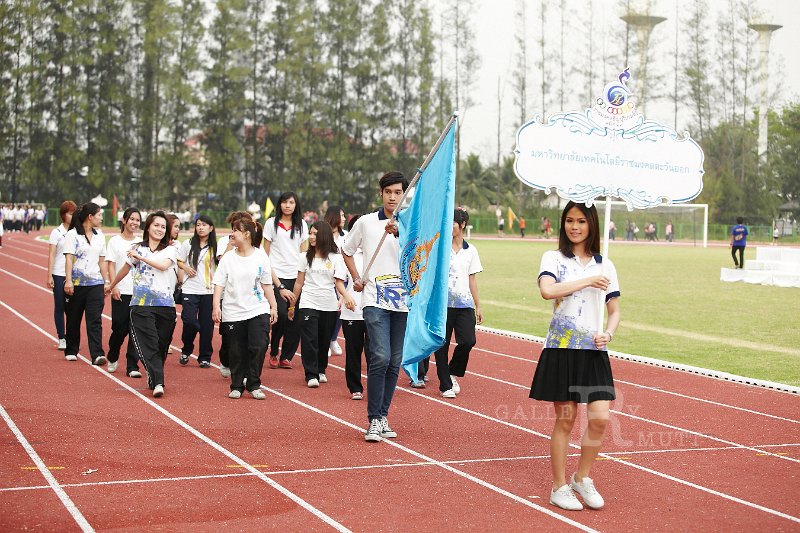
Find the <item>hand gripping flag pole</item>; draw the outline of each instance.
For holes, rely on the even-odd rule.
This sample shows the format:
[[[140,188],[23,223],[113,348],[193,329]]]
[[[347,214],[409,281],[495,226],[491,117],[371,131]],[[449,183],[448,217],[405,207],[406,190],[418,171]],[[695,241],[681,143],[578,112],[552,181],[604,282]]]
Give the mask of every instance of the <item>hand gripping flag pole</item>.
[[[390,218],[390,222],[395,221],[400,210],[409,192],[416,184],[429,164],[447,135],[452,126],[456,123],[460,115],[460,111],[454,111],[448,123],[445,127],[440,136],[422,164],[417,170],[412,180],[400,200],[397,207]],[[370,260],[360,278],[362,280],[368,280],[369,272],[388,234],[384,232]]]

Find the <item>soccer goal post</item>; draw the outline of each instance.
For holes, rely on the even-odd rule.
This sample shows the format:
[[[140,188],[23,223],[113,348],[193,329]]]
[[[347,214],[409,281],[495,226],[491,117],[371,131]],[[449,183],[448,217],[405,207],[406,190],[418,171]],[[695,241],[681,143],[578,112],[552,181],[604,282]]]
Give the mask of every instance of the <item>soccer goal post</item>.
[[[612,240],[661,241],[691,243],[706,248],[708,243],[708,204],[671,204],[640,210],[628,211],[626,202],[612,201],[611,218],[614,230],[611,236]],[[598,210],[604,205],[599,201]]]

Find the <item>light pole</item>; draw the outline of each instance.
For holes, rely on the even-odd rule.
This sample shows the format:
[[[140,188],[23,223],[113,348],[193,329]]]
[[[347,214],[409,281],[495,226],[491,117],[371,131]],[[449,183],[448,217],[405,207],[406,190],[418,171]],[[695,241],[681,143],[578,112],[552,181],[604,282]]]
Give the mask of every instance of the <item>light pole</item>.
[[[630,26],[636,29],[638,42],[639,56],[639,63],[636,76],[639,81],[637,94],[638,106],[640,113],[644,115],[647,101],[648,83],[648,76],[647,71],[648,59],[647,55],[650,37],[653,29],[656,25],[666,20],[665,17],[654,16],[629,12],[629,13],[620,17],[624,21]]]
[[[759,71],[759,86],[760,90],[759,109],[758,138],[758,153],[760,162],[765,163],[767,158],[768,144],[768,99],[769,51],[771,36],[773,32],[781,28],[781,25],[756,23],[752,23],[747,26],[758,33],[759,37],[760,52]]]

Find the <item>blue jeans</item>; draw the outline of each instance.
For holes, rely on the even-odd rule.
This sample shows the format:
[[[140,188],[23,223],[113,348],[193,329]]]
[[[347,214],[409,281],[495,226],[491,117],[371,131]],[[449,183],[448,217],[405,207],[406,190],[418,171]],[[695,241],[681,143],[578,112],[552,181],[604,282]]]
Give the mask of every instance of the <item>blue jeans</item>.
[[[402,359],[402,352],[407,316],[406,312],[391,311],[376,307],[369,306],[363,308],[363,316],[370,342],[370,363],[368,368],[367,387],[367,407],[369,420],[377,419],[388,416],[388,412],[396,386]]]

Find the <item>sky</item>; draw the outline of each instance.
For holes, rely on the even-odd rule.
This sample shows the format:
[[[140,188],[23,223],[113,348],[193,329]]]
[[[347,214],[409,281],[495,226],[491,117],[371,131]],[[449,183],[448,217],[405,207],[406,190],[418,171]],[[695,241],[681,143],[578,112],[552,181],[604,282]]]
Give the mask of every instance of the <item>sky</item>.
[[[494,162],[497,154],[498,77],[504,92],[501,119],[501,146],[509,154],[513,148],[516,129],[517,113],[514,106],[511,76],[515,59],[515,47],[514,38],[517,25],[516,16],[519,0],[475,0],[475,11],[472,18],[476,39],[476,48],[481,58],[481,66],[472,93],[475,103],[464,111],[461,129],[462,157],[467,153],[477,152],[486,164]],[[793,53],[800,49],[800,0],[750,0],[765,16],[763,22],[782,25],[783,28],[773,33],[770,49],[770,76],[780,76],[783,82],[782,99],[777,105],[787,101],[800,101],[800,62]],[[656,0],[652,14],[668,18],[654,30],[653,39],[657,38],[656,32],[662,32],[661,38],[674,42],[676,2],[682,6],[691,4],[688,0]],[[673,121],[671,107],[654,103],[647,106],[647,118],[671,125]],[[617,17],[615,0],[593,0],[599,21],[608,24],[611,17]],[[528,97],[529,119],[540,113],[537,98]],[[727,5],[728,0],[707,0],[711,10],[716,11]],[[531,9],[540,3],[536,0],[527,0]],[[599,83],[596,92],[600,92],[608,79]],[[590,0],[581,0],[586,7]],[[711,39],[714,28],[709,28]],[[576,27],[570,30],[582,31]],[[572,0],[573,5],[581,4]],[[554,16],[556,25],[559,19]]]

